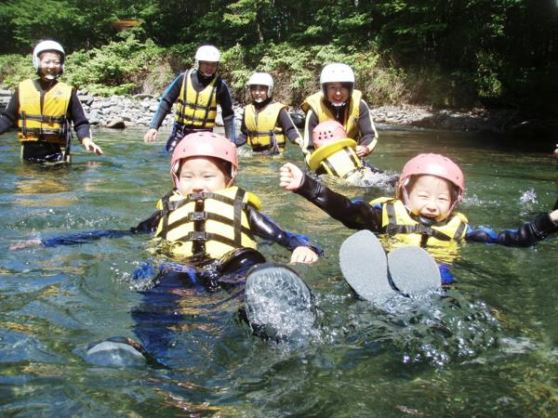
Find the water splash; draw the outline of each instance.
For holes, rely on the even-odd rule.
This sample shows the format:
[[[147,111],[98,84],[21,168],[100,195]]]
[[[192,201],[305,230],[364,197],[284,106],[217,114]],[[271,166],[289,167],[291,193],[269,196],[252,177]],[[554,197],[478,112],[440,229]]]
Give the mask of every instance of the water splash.
[[[353,325],[363,334],[359,339],[365,338],[365,342],[378,341],[392,347],[388,350],[395,352],[402,363],[407,365],[427,363],[437,367],[443,367],[454,361],[469,359],[478,355],[496,344],[500,330],[500,325],[486,304],[479,301],[469,301],[459,294],[433,292],[414,298],[395,297],[380,307],[354,316],[353,320],[360,322]],[[361,324],[366,324],[364,331]]]
[[[522,205],[529,206],[533,206],[537,204],[538,204],[537,195],[533,188],[532,188],[528,190],[524,192],[523,192],[519,199],[519,200]]]

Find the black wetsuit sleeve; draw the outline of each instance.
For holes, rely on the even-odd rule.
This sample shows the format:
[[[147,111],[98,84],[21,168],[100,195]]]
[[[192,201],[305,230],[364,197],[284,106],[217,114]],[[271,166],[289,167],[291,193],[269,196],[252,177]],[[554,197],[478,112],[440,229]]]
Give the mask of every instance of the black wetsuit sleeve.
[[[233,108],[231,95],[228,86],[224,80],[220,79],[220,81],[217,87],[216,96],[217,103],[221,106],[222,116],[223,120],[227,119],[234,116],[234,112]]]
[[[177,77],[168,85],[160,99],[159,105],[157,111],[153,116],[151,121],[149,127],[153,129],[158,129],[161,125],[167,114],[170,112],[175,101],[178,99],[185,74],[186,73],[182,73]]]
[[[286,109],[284,108],[279,112],[278,119],[278,124],[282,129],[286,137],[293,143],[300,137],[299,132]]]
[[[16,88],[16,92],[12,95],[8,104],[5,110],[0,115],[0,134],[1,134],[7,131],[11,128],[16,126],[18,115],[18,93]]]
[[[365,101],[361,100],[359,107],[359,115],[358,124],[359,128],[360,136],[358,141],[359,145],[369,145],[377,137],[377,133],[370,111],[369,107]]]
[[[516,229],[508,229],[498,233],[490,228],[481,226],[476,228],[469,226],[466,235],[466,240],[473,242],[493,243],[507,246],[526,247],[534,245],[535,243],[544,239],[550,234],[558,232],[558,224],[554,223],[548,214],[541,214],[535,218],[532,222],[525,223]]]
[[[287,231],[283,229],[271,219],[255,209],[249,207],[248,210],[250,228],[253,234],[265,240],[268,240],[276,243],[292,251],[296,248],[300,246],[308,247],[321,256],[323,253],[322,249],[317,245],[311,242],[309,238],[303,235]]]
[[[374,207],[362,200],[351,200],[346,197],[331,190],[321,183],[306,175],[304,175],[303,183],[296,192],[323,210],[335,219],[341,222],[350,229],[367,229],[376,232],[381,232],[381,219],[382,213],[381,208]]]
[[[80,142],[87,137],[91,137],[90,125],[88,120],[85,115],[83,108],[80,102],[75,89],[73,89],[70,99],[68,110],[68,114],[69,118],[73,123],[75,131]]]
[[[145,233],[155,233],[159,222],[162,216],[162,211],[157,210],[147,219],[141,222],[136,226],[131,228],[130,231],[132,234]]]
[[[161,211],[158,210],[152,214],[149,218],[139,223],[138,225],[127,230],[101,230],[85,231],[55,236],[41,239],[41,245],[45,247],[55,247],[63,245],[79,245],[103,238],[116,238],[143,233],[154,233],[161,217]]]

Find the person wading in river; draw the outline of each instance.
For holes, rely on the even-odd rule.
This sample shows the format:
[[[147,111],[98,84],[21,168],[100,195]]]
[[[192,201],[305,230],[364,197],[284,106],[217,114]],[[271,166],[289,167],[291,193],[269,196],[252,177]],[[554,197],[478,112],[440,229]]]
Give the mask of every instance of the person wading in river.
[[[234,143],[236,136],[234,114],[230,92],[226,83],[217,74],[220,57],[219,49],[211,45],[202,45],[195,54],[195,67],[179,75],[166,89],[163,94],[158,108],[151,121],[149,129],[144,136],[144,142],[149,143],[155,141],[157,137],[157,132],[165,117],[170,111],[174,103],[178,101],[173,128],[165,146],[170,155],[178,143],[188,134],[203,131],[213,131],[217,114],[217,104],[221,107],[226,137]]]
[[[247,83],[252,101],[252,103],[247,105],[244,110],[240,134],[236,142],[238,146],[248,143],[254,152],[268,154],[282,154],[286,145],[286,138],[297,145],[302,146],[302,140],[284,104],[272,100],[272,95],[274,84],[272,76],[264,72],[255,72],[249,79]]]
[[[101,155],[103,150],[92,141],[89,122],[86,118],[75,89],[65,83],[58,81],[64,70],[65,51],[59,43],[51,40],[45,40],[36,45],[33,52],[33,64],[39,77],[35,80],[28,79],[23,81],[19,84],[6,109],[0,116],[0,134],[5,132],[13,126],[17,126],[19,139],[22,146],[22,158],[27,161],[49,163],[69,162],[70,156],[70,123],[73,122],[78,138],[85,150]]]
[[[325,66],[322,70],[320,77],[321,91],[317,92],[306,98],[301,106],[306,115],[304,134],[303,152],[307,153],[314,150],[312,135],[314,129],[319,123],[331,120],[339,122],[343,127],[348,137],[357,141],[356,153],[360,157],[365,157],[373,151],[377,143],[378,135],[367,104],[362,98],[362,93],[354,88],[355,78],[353,71],[348,65],[340,63],[333,63]]]

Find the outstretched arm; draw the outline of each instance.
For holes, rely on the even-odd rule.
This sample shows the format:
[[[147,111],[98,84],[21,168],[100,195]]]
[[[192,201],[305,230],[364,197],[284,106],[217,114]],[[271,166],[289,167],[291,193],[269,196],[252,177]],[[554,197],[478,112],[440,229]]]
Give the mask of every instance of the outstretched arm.
[[[550,234],[558,232],[558,210],[555,210],[549,214],[544,214],[540,215],[531,222],[526,223],[515,229],[508,229],[498,233],[492,229],[483,226],[473,229],[470,226],[466,236],[466,240],[476,242],[492,243],[509,246],[525,247],[534,245],[535,243],[544,239]]]
[[[45,247],[56,247],[62,245],[78,245],[103,238],[119,238],[124,236],[142,233],[151,233],[155,231],[157,225],[161,215],[161,211],[156,211],[151,217],[141,222],[135,227],[130,228],[129,230],[101,230],[85,231],[60,235],[41,239],[39,238],[16,242],[10,245],[10,250],[17,250],[32,247],[42,246]]]
[[[376,208],[361,200],[351,200],[340,194],[334,192],[321,183],[306,175],[298,167],[291,163],[285,163],[280,170],[280,186],[289,191],[292,191],[302,196],[351,229],[368,229],[374,232],[379,232],[381,227],[381,209]]]
[[[309,238],[303,235],[290,232],[283,229],[268,217],[253,208],[249,208],[249,221],[252,232],[261,238],[275,242],[282,246],[287,248],[292,251],[291,263],[312,263],[318,260],[318,255],[323,253],[320,247],[312,243]]]
[[[171,110],[174,103],[178,98],[185,74],[186,73],[181,73],[165,90],[160,100],[158,108],[156,112],[153,116],[148,129],[144,136],[144,142],[148,143],[153,142],[157,139],[157,134],[158,130],[166,116]]]

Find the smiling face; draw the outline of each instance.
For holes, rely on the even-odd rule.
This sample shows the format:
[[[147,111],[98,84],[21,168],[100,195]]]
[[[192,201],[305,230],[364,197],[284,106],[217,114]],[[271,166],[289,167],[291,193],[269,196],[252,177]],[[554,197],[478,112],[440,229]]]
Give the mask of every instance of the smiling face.
[[[231,180],[224,169],[224,163],[217,159],[209,157],[192,157],[185,160],[182,164],[178,177],[178,181],[176,187],[181,194],[186,195],[190,193],[209,192],[215,192],[227,188]]]
[[[200,61],[199,64],[199,70],[204,76],[209,77],[213,76],[216,72],[218,67],[218,63],[216,62]]]
[[[56,78],[62,71],[62,58],[60,54],[56,52],[42,52],[39,57],[39,72],[41,77],[51,80]]]
[[[447,219],[451,212],[452,204],[452,186],[450,182],[439,177],[428,175],[419,175],[411,186],[405,203],[407,207],[414,215],[419,216],[439,222]]]
[[[325,85],[327,100],[334,105],[341,105],[345,103],[349,98],[349,90],[346,85],[339,82],[332,82]]]
[[[250,93],[253,101],[257,103],[261,103],[267,99],[268,97],[268,87],[263,85],[251,85],[250,88]]]

